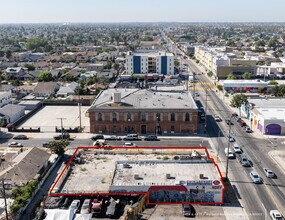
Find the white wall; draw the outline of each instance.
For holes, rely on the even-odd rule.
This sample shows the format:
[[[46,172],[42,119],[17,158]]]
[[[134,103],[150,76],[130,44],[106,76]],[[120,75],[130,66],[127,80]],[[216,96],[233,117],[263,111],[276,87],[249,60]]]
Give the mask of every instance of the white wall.
[[[11,91],[6,91],[8,92],[1,92],[0,95],[0,107],[4,107],[3,106],[8,104],[12,102],[12,96]]]

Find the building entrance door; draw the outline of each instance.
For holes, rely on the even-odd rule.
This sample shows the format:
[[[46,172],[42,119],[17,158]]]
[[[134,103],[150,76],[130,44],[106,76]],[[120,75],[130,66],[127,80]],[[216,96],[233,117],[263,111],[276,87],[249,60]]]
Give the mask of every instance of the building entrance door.
[[[147,125],[141,125],[141,134],[146,134],[147,133],[146,126]]]

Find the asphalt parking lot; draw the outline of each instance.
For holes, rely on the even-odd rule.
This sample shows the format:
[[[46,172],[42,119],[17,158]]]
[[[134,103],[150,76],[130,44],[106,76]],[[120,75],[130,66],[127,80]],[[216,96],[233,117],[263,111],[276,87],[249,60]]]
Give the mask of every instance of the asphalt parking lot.
[[[79,110],[78,106],[46,106],[43,108],[30,118],[21,125],[20,127],[31,128],[40,127],[42,132],[53,132],[55,131],[55,127],[61,127],[61,120],[58,118],[63,118],[62,123],[63,121],[63,127],[67,128],[79,126]],[[89,118],[85,116],[85,114],[88,108],[88,106],[81,106],[81,120],[82,126],[89,129]],[[88,132],[87,130],[84,132]]]

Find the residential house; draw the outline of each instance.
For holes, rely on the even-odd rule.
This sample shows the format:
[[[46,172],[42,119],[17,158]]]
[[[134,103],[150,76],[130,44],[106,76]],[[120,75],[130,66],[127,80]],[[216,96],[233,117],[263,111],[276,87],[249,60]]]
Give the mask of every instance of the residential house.
[[[8,104],[0,108],[0,120],[4,122],[4,124],[13,123],[23,116],[25,115],[25,107],[19,105],[13,104]]]
[[[29,85],[25,85],[19,86],[14,88],[13,93],[15,96],[16,94],[17,99],[20,99],[25,96],[29,94],[33,93],[36,86],[36,84],[33,84]]]
[[[8,156],[6,160],[1,164],[0,173],[0,179],[4,178],[6,181],[12,188],[18,186],[23,186],[31,180],[38,180],[41,175],[48,169],[52,161],[51,161],[54,156],[42,149],[35,147],[29,148],[23,152],[19,151],[18,153]],[[7,155],[3,155],[4,158]],[[6,154],[11,154],[10,152]]]
[[[12,95],[11,90],[7,91],[0,91],[0,108],[12,102]]]
[[[78,85],[78,83],[74,82],[70,83],[69,85],[65,86],[61,86],[58,91],[56,95],[58,97],[67,97],[74,94],[75,92],[75,90]]]
[[[54,94],[58,91],[59,87],[59,85],[55,82],[38,82],[38,83],[34,90],[33,94],[38,97],[48,97],[52,94]]]
[[[4,76],[8,78],[21,80],[22,78],[26,73],[26,69],[21,67],[8,67],[3,74]]]

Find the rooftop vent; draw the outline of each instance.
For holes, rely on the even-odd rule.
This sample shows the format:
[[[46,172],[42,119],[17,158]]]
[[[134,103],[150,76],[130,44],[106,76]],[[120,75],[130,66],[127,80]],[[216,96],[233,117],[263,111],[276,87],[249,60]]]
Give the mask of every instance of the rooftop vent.
[[[120,103],[121,101],[121,93],[119,92],[115,92],[111,95],[114,95],[112,96],[113,98],[113,102],[116,103]]]

